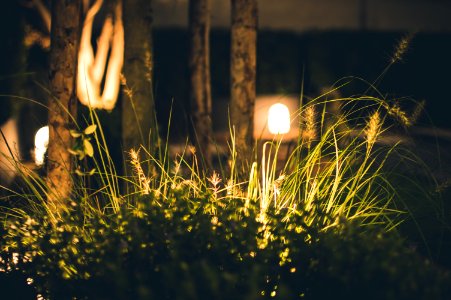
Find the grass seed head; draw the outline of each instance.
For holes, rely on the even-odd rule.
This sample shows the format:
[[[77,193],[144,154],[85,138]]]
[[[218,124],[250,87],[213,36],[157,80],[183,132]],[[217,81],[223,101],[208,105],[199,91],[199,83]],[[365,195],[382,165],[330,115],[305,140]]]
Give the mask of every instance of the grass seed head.
[[[395,103],[394,105],[388,108],[388,114],[393,117],[394,117],[400,121],[402,125],[408,127],[412,125],[411,119],[408,117],[405,111],[403,111],[398,103]]]
[[[418,102],[416,106],[415,107],[410,119],[411,119],[411,123],[414,124],[417,122],[420,116],[424,109],[425,105],[425,101],[423,100],[419,102]]]
[[[141,193],[144,194],[149,194],[150,192],[150,182],[145,175],[140,163],[139,156],[139,151],[140,150],[136,151],[132,148],[129,152],[129,155],[131,160],[130,162],[133,167],[134,172],[135,170],[135,175],[138,179],[139,185],[141,189]]]
[[[215,171],[213,171],[213,173],[211,177],[207,178],[208,181],[212,184],[215,189],[221,181],[222,181],[217,172]]]
[[[391,64],[401,61],[403,57],[407,51],[412,40],[414,36],[414,34],[408,34],[399,41],[396,47],[393,55],[391,59]]]
[[[120,82],[123,87],[123,90],[126,95],[131,99],[133,98],[133,90],[127,85],[127,81],[125,75],[121,73],[120,76]]]
[[[145,77],[148,82],[151,82],[152,76],[152,55],[150,51],[145,51],[145,57],[144,62],[146,70]]]
[[[376,111],[370,118],[367,124],[367,126],[365,130],[366,139],[369,146],[372,146],[375,142],[377,140],[377,136],[379,135],[381,127],[381,120],[380,115],[378,111]]]
[[[305,121],[304,129],[302,132],[302,136],[303,138],[306,142],[309,148],[312,142],[312,141],[316,139],[316,135],[315,116],[315,110],[314,106],[310,105],[305,109],[304,114],[304,123]]]

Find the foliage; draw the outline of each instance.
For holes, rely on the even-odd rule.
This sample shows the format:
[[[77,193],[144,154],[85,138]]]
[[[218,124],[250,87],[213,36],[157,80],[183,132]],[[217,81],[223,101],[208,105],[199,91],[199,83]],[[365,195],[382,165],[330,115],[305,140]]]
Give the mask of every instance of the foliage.
[[[72,155],[77,156],[80,161],[86,156],[93,157],[94,151],[92,144],[91,144],[89,135],[92,135],[98,127],[94,124],[87,127],[87,128],[80,132],[76,130],[70,130],[71,136],[77,140],[73,148],[68,150]]]
[[[78,132],[81,144],[90,137],[95,172],[85,177],[77,175],[77,189],[69,206],[54,215],[42,195],[48,189],[38,175],[23,172],[27,193],[15,195],[30,200],[29,210],[11,209],[2,215],[1,240],[0,280],[28,281],[35,292],[49,299],[246,299],[268,298],[291,299],[298,297],[317,299],[332,297],[359,299],[421,299],[425,298],[444,299],[450,296],[451,276],[404,246],[402,237],[394,230],[404,215],[398,207],[397,190],[387,178],[385,162],[394,149],[382,147],[378,143],[384,131],[384,119],[391,116],[410,125],[412,117],[397,106],[372,97],[335,99],[342,105],[345,114],[331,117],[325,107],[331,100],[314,99],[301,108],[300,138],[284,165],[280,167],[281,139],[262,143],[262,151],[256,155],[247,181],[238,182],[235,163],[237,155],[232,131],[230,163],[227,170],[209,175],[199,167],[195,149],[188,147],[174,159],[169,158],[167,147],[157,157],[142,148],[148,159],[141,162],[140,151],[130,150],[130,159],[135,177],[123,178],[117,176],[96,114],[92,111],[88,129]],[[119,179],[132,187],[130,194],[120,194]],[[324,121],[332,117],[336,118],[331,125]],[[89,186],[95,179],[99,189]]]
[[[117,214],[109,216],[99,215],[87,218],[79,205],[74,204],[69,214],[64,216],[58,224],[52,224],[48,218],[20,220],[8,224],[8,232],[2,244],[2,268],[12,267],[8,274],[23,274],[32,279],[37,292],[49,299],[151,299],[246,299],[268,298],[291,299],[299,296],[314,299],[336,296],[358,299],[440,299],[450,295],[450,276],[415,254],[413,250],[405,248],[398,236],[375,229],[369,230],[355,224],[344,221],[336,230],[318,231],[318,225],[309,226],[302,222],[302,216],[292,216],[288,221],[283,214],[268,214],[264,225],[257,221],[258,208],[251,207],[244,213],[242,200],[236,199],[213,215],[206,213],[212,195],[203,195],[195,201],[186,200],[175,190],[171,198],[163,201],[154,195],[142,196],[138,201],[140,209],[123,209]]]

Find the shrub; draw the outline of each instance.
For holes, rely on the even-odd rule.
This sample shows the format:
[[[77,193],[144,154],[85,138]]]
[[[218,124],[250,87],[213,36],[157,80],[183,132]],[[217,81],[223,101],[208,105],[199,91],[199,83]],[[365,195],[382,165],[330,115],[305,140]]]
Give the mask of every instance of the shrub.
[[[2,244],[2,269],[9,269],[7,273],[23,280],[26,276],[33,279],[32,287],[47,299],[161,299],[248,299],[267,298],[292,299],[300,296],[309,299],[323,299],[331,297],[358,299],[446,299],[450,294],[450,275],[415,254],[413,250],[405,248],[398,235],[375,229],[370,230],[345,221],[333,230],[318,230],[318,224],[306,226],[301,215],[294,215],[288,220],[281,214],[268,214],[265,224],[257,221],[258,211],[254,206],[243,212],[243,200],[235,199],[228,205],[218,209],[215,215],[208,214],[209,195],[203,195],[195,201],[183,200],[176,193],[167,201],[160,201],[152,195],[139,198],[140,210],[123,209],[117,214],[109,216],[97,215],[87,218],[78,204],[55,225],[46,218],[10,223]]]
[[[315,119],[314,105],[322,106],[325,102],[311,101],[299,114],[305,115],[299,140],[283,168],[278,167],[280,141],[268,141],[263,144],[261,163],[253,162],[248,181],[238,182],[235,168],[236,154],[232,137],[229,173],[221,177],[215,172],[208,178],[200,168],[194,150],[189,159],[183,154],[171,162],[166,152],[158,158],[149,153],[148,168],[151,177],[142,169],[138,151],[130,151],[136,179],[125,179],[132,193],[120,196],[119,180],[101,132],[91,131],[95,152],[94,169],[78,171],[77,186],[71,202],[55,212],[45,201],[48,190],[41,176],[23,171],[26,192],[15,194],[31,203],[26,209],[10,209],[3,213],[0,270],[0,281],[31,287],[33,292],[49,299],[247,299],[269,298],[290,299],[300,297],[319,299],[334,297],[356,299],[445,299],[450,296],[450,275],[404,246],[402,239],[394,230],[402,213],[396,206],[396,189],[385,176],[384,164],[391,151],[375,145],[383,129],[383,111],[410,120],[406,114],[379,100],[369,97],[336,100],[349,102],[374,101],[372,115],[353,118],[353,130],[342,118],[354,115],[341,116],[334,125],[322,126],[327,117],[324,111],[319,124]],[[99,190],[92,190],[86,182],[98,180]]]

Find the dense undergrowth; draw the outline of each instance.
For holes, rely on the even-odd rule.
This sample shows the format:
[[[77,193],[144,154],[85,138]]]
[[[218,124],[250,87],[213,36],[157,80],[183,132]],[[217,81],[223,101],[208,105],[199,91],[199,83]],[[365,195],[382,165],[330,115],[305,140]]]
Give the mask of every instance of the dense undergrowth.
[[[213,216],[204,213],[208,209],[208,201],[202,197],[194,201],[181,200],[176,193],[173,198],[156,205],[158,199],[153,196],[142,197],[137,201],[141,208],[138,212],[123,208],[115,215],[86,217],[79,205],[74,205],[70,215],[63,216],[60,222],[53,224],[46,218],[28,220],[11,224],[6,242],[10,248],[9,255],[2,254],[2,260],[11,266],[10,276],[19,273],[21,278],[31,277],[37,292],[50,299],[179,299],[259,299],[268,298],[291,299],[302,297],[309,299],[324,299],[332,297],[356,299],[446,299],[450,291],[450,276],[404,246],[398,235],[375,228],[370,229],[344,221],[333,230],[321,231],[319,224],[305,225],[302,213],[285,220],[285,214],[268,214],[265,225],[257,221],[259,212],[254,206],[243,215],[243,201],[237,198]],[[11,291],[20,294],[23,289]]]
[[[50,299],[249,299],[269,298],[290,299],[299,297],[309,299],[343,298],[354,299],[446,299],[450,297],[451,281],[450,274],[405,245],[404,239],[397,230],[397,225],[410,216],[394,182],[389,180],[396,170],[396,165],[386,163],[397,147],[385,147],[378,143],[386,130],[385,121],[393,117],[407,126],[414,122],[417,111],[406,113],[396,104],[366,96],[331,100],[314,99],[300,109],[300,138],[282,165],[280,161],[281,140],[267,141],[256,145],[262,150],[253,158],[247,179],[241,180],[235,167],[236,156],[231,129],[229,164],[218,172],[204,170],[194,150],[189,148],[174,158],[169,158],[167,148],[150,154],[146,149],[130,152],[130,162],[134,170],[134,176],[125,178],[117,175],[96,114],[91,112],[89,124],[96,123],[99,129],[89,126],[85,134],[77,133],[79,149],[73,149],[74,157],[89,162],[93,169],[87,163],[73,175],[77,184],[72,197],[57,209],[46,202],[48,190],[42,177],[21,167],[17,168],[23,179],[22,190],[12,192],[11,199],[26,200],[26,206],[11,206],[2,210],[0,284],[18,297],[25,293]],[[325,107],[332,101],[340,103],[343,115],[330,115]],[[416,184],[409,187],[412,193],[421,192]],[[87,141],[95,147],[83,148]],[[120,192],[125,184],[128,192]],[[141,162],[140,153],[146,156]]]

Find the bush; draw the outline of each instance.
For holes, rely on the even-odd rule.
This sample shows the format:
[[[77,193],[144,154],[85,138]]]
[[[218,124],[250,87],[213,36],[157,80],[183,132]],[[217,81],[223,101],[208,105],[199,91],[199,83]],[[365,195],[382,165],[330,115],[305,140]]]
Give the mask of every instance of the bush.
[[[64,215],[60,222],[53,224],[45,217],[24,222],[19,219],[2,229],[2,268],[9,270],[0,277],[2,287],[6,278],[25,285],[25,278],[33,278],[32,288],[47,299],[168,299],[253,299],[268,298],[291,299],[299,297],[310,299],[323,299],[332,297],[356,299],[445,299],[450,296],[451,279],[448,272],[444,272],[405,247],[398,235],[355,225],[344,221],[332,230],[318,230],[318,224],[305,225],[301,214],[293,215],[286,221],[283,214],[268,214],[265,222],[258,221],[258,210],[252,205],[244,212],[242,200],[236,199],[225,205],[219,204],[215,215],[209,214],[209,195],[203,195],[195,201],[184,199],[183,195],[173,193],[172,198],[162,201],[154,196],[144,196],[137,200],[137,209],[123,209],[116,214],[86,216],[80,206],[74,204],[69,214]]]
[[[373,299],[451,299],[451,281],[449,273],[432,264],[404,246],[402,238],[393,230],[404,215],[397,205],[401,203],[397,189],[387,175],[385,165],[393,148],[386,149],[377,144],[386,118],[390,116],[403,120],[405,126],[411,125],[416,114],[407,115],[396,103],[392,105],[371,97],[361,97],[354,99],[342,99],[346,114],[327,126],[323,122],[329,117],[324,110],[318,122],[318,108],[328,103],[319,99],[310,102],[298,112],[302,118],[299,141],[289,154],[285,165],[281,170],[278,165],[281,141],[264,141],[262,152],[257,155],[262,162],[252,161],[247,180],[242,181],[236,170],[237,155],[232,130],[228,171],[222,178],[214,171],[210,178],[201,170],[194,150],[187,149],[172,162],[166,151],[157,158],[150,153],[146,163],[149,176],[141,166],[139,151],[129,151],[135,179],[122,178],[117,175],[101,130],[88,130],[92,136],[93,169],[88,168],[86,154],[78,155],[86,163],[83,169],[77,169],[72,202],[64,200],[57,208],[46,201],[50,191],[41,175],[20,169],[25,187],[13,195],[27,201],[29,205],[23,209],[11,207],[1,211],[0,284],[22,286],[18,291],[31,291],[48,299],[254,299],[268,298],[289,299],[297,298],[320,299],[328,298]],[[364,109],[372,110],[370,117],[360,115],[362,102],[375,102]],[[125,181],[129,194],[120,195],[120,179]],[[359,103],[355,113],[348,111]],[[410,190],[415,193],[419,187],[414,185]],[[20,297],[15,290],[14,298]]]

